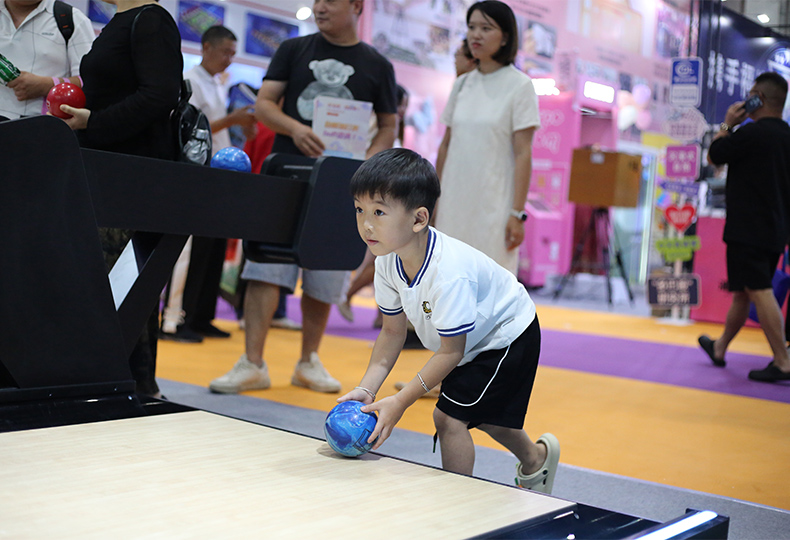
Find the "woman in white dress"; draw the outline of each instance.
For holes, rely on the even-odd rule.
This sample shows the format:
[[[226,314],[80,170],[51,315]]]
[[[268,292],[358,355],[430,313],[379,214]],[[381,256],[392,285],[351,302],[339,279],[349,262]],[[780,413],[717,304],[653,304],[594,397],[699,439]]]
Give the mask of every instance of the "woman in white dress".
[[[512,65],[518,49],[518,31],[514,14],[506,4],[493,0],[486,0],[472,5],[467,12],[467,40],[478,67],[456,80],[441,120],[447,127],[438,152],[436,168],[441,180],[442,194],[438,205],[436,227],[443,232],[461,240],[485,253],[515,274],[518,267],[518,247],[524,239],[525,206],[531,175],[533,134],[540,124],[537,97],[530,78]]]

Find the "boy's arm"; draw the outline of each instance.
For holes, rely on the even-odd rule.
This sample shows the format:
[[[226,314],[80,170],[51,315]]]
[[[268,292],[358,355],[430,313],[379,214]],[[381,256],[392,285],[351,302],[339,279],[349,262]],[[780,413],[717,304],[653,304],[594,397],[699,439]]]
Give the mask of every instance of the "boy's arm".
[[[378,391],[394,365],[401,351],[406,338],[407,330],[407,320],[405,314],[402,312],[396,315],[384,315],[382,322],[382,328],[375,342],[371,355],[368,367],[358,387],[367,389],[375,395]],[[373,401],[372,397],[362,390],[357,388],[336,400],[340,402],[354,400],[369,404]]]
[[[367,442],[372,442],[378,438],[372,449],[378,449],[390,435],[395,426],[405,411],[409,407],[427,391],[438,384],[456,367],[463,357],[467,335],[463,334],[458,336],[446,337],[442,336],[440,347],[415,377],[396,395],[384,398],[374,403],[366,405],[360,409],[365,412],[377,411],[379,416],[376,426]]]

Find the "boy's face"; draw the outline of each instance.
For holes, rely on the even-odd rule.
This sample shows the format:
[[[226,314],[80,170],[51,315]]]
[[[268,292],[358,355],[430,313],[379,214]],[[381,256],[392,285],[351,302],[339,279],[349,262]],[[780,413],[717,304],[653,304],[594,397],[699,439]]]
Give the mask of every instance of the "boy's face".
[[[397,252],[414,240],[417,232],[424,227],[420,226],[415,231],[415,226],[419,219],[417,215],[418,210],[409,211],[398,201],[377,195],[373,197],[362,195],[355,199],[356,215],[358,232],[373,254],[377,256],[382,256],[393,252]]]

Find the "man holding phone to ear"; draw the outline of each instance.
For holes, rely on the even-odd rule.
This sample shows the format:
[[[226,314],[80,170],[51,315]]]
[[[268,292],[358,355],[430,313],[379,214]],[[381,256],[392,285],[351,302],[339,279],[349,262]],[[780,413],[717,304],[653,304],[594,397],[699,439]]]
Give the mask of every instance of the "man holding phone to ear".
[[[725,118],[708,151],[708,161],[715,166],[728,164],[726,188],[727,213],[723,237],[727,247],[728,286],[733,295],[722,335],[715,340],[705,335],[698,337],[699,344],[716,367],[726,366],[724,355],[729,344],[747,320],[750,302],[755,304],[760,324],[772,350],[773,358],[766,368],[749,371],[749,379],[764,382],[790,380],[790,356],[786,347],[783,316],[773,293],[772,278],[790,235],[790,126],[781,118],[789,87],[787,81],[777,73],[767,72],[757,77],[746,101],[736,102],[728,108]],[[734,129],[748,118],[754,121]]]

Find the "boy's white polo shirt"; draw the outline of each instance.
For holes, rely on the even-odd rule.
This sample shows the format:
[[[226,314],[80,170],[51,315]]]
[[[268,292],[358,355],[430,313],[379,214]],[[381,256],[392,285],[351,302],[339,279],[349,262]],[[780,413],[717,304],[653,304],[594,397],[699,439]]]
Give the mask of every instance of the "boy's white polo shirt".
[[[536,308],[526,290],[511,273],[481,252],[430,227],[425,262],[410,283],[399,257],[394,253],[376,258],[375,297],[380,310],[386,315],[394,315],[404,311],[424,346],[431,351],[438,350],[442,336],[467,334],[465,353],[459,365],[466,364],[482,351],[505,348],[523,333],[535,318]]]

